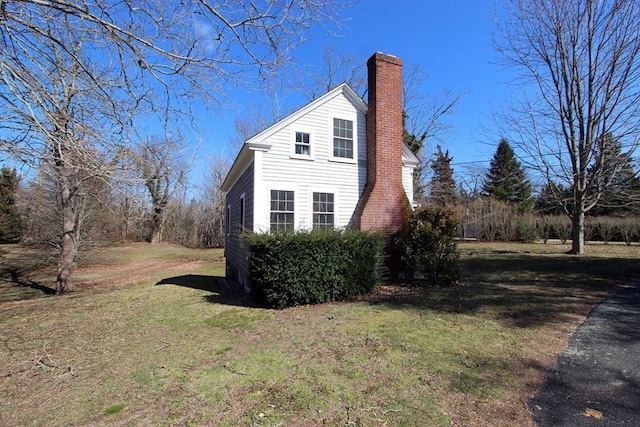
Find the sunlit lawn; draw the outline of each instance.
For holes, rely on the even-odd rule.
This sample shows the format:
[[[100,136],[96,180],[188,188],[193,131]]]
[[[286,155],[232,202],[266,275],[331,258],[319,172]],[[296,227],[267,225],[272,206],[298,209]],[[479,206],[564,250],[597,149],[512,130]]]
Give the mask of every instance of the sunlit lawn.
[[[606,246],[589,247],[590,257],[565,256],[561,245],[489,245],[461,244],[465,276],[462,285],[441,289],[420,290],[390,285],[361,300],[277,311],[258,308],[222,297],[216,280],[225,273],[220,250],[197,251],[171,246],[155,247],[140,245],[107,250],[82,263],[78,275],[92,277],[73,294],[60,297],[45,296],[34,287],[21,286],[40,298],[0,304],[0,425],[325,425],[529,425],[527,399],[543,383],[545,370],[592,306],[615,288],[636,281],[640,247]],[[4,248],[3,267],[7,268],[13,248]],[[103,282],[94,278],[103,273]]]

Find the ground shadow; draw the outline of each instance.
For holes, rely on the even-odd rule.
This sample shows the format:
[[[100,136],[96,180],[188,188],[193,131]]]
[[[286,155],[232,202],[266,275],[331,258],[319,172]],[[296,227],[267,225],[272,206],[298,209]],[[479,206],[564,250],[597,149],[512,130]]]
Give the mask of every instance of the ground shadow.
[[[201,290],[208,292],[203,298],[207,301],[212,303],[239,306],[248,307],[256,307],[260,306],[252,300],[251,295],[246,293],[240,285],[221,276],[187,274],[163,279],[156,283],[156,286],[167,285],[173,285]]]
[[[0,282],[4,282],[5,287],[22,288],[28,288],[36,292],[31,292],[27,294],[21,292],[13,298],[9,299],[23,299],[36,298],[42,296],[42,294],[47,295],[51,295],[55,294],[55,289],[52,288],[43,283],[28,279],[22,270],[17,268],[5,268],[0,271]],[[5,298],[0,297],[0,300],[5,300]]]
[[[576,314],[584,314],[595,304],[621,287],[640,283],[637,259],[542,256],[531,254],[492,254],[491,256],[469,257],[462,260],[463,278],[461,284],[444,287],[432,287],[425,283],[413,282],[393,282],[396,287],[405,288],[405,292],[378,292],[370,295],[370,303],[417,309],[427,309],[451,313],[470,314],[487,309],[494,311],[498,320],[523,328],[534,327],[563,320]]]

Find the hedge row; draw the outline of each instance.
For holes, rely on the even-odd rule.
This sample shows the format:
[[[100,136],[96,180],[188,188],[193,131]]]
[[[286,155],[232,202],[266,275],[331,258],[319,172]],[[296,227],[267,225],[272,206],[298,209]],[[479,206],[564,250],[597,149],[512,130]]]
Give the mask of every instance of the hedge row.
[[[280,308],[342,300],[351,296],[371,292],[381,280],[384,240],[379,234],[347,230],[341,231],[328,231],[264,234],[249,235],[251,288],[257,299],[270,307]]]

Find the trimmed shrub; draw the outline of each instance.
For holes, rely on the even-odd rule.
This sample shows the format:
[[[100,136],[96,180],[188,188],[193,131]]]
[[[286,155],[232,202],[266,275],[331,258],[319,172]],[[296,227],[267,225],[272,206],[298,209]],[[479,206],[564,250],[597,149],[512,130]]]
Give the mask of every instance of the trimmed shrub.
[[[250,274],[252,291],[259,301],[275,308],[283,308],[307,304],[314,304],[340,300],[356,295],[370,292],[377,286],[381,279],[383,252],[383,238],[378,234],[348,230],[344,231],[323,231],[265,234],[253,234],[248,237],[250,252]]]
[[[461,275],[461,268],[455,238],[457,231],[458,224],[455,213],[449,210],[430,207],[414,212],[409,219],[407,228],[396,238],[396,244],[408,272],[417,271],[423,275],[426,280],[426,284],[435,285],[447,285],[457,282]]]

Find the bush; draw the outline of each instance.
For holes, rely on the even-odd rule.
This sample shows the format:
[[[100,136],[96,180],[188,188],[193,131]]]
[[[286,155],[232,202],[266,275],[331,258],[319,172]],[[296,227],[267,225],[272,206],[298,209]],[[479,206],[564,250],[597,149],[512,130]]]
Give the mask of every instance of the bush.
[[[444,285],[455,283],[461,277],[461,269],[459,261],[459,255],[455,241],[458,224],[455,213],[451,211],[435,208],[426,208],[412,214],[409,219],[407,228],[397,237],[396,244],[408,272],[416,270],[422,274],[429,284]]]
[[[383,240],[378,234],[346,230],[348,231],[320,231],[291,233],[257,234],[249,235],[251,288],[257,298],[262,302],[274,308],[283,308],[306,304],[313,304],[339,300],[372,291],[378,284],[381,279]]]
[[[518,234],[520,242],[528,243],[532,243],[539,239],[538,231],[536,227],[535,222],[531,221],[531,218],[523,218],[518,226]]]

